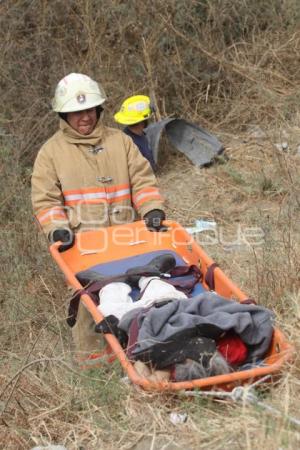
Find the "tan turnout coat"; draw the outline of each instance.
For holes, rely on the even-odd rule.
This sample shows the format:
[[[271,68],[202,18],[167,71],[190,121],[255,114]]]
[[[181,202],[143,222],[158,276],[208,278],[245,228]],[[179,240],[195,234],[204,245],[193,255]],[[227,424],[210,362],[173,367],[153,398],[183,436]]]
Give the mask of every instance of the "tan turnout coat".
[[[37,156],[34,166],[32,178],[32,201],[34,213],[39,223],[47,235],[56,228],[70,228],[76,231],[109,226],[115,224],[130,222],[135,219],[135,212],[142,217],[152,209],[162,209],[163,203],[162,198],[159,192],[156,179],[147,160],[143,157],[131,139],[121,131],[103,126],[99,120],[93,132],[87,136],[81,135],[69,126],[64,120],[60,120],[60,130],[53,135],[43,146]]]

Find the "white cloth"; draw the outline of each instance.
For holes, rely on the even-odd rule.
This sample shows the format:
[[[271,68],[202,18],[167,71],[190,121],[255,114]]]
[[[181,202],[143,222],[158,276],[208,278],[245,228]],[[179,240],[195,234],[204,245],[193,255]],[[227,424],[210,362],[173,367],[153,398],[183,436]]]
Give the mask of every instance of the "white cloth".
[[[140,301],[146,306],[150,306],[150,305],[159,301],[174,299],[186,299],[187,297],[183,292],[179,291],[172,285],[162,280],[158,277],[141,277],[139,281],[139,286],[142,293],[142,297]]]
[[[142,307],[143,308],[152,306],[154,303],[158,303],[162,301],[174,299],[184,299],[188,298],[185,294],[177,290],[171,285],[157,277],[141,277],[139,281],[139,286],[143,295],[140,300],[133,302],[130,296],[131,288],[128,284],[120,282],[111,283],[102,288],[99,293],[100,305],[97,307],[104,316],[113,315],[120,320],[124,314],[133,309]]]
[[[98,307],[100,311],[104,316],[113,315],[119,319],[128,311],[132,309],[133,303],[132,299],[130,296],[131,288],[128,284],[120,282],[114,282],[107,285],[100,290],[99,294],[100,304]]]

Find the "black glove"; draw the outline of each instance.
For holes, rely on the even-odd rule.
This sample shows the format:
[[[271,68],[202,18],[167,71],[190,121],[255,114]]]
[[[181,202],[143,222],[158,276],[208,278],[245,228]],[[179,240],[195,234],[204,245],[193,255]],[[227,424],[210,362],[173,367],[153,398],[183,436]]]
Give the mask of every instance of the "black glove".
[[[108,333],[112,334],[118,339],[120,343],[123,348],[126,348],[128,340],[128,336],[127,335],[122,329],[118,328],[119,321],[114,315],[111,315],[107,316],[100,322],[95,326],[95,332],[99,333],[108,334]]]
[[[58,251],[61,252],[67,250],[72,247],[74,243],[75,237],[74,233],[71,230],[67,229],[57,229],[53,231],[52,231],[49,236],[49,241],[52,243],[59,241],[63,242],[63,244],[59,247]]]
[[[163,210],[158,209],[154,209],[145,214],[143,218],[147,227],[150,231],[156,231],[156,232],[161,231],[165,231],[168,229],[162,225],[163,220],[167,219],[166,218],[165,213]]]

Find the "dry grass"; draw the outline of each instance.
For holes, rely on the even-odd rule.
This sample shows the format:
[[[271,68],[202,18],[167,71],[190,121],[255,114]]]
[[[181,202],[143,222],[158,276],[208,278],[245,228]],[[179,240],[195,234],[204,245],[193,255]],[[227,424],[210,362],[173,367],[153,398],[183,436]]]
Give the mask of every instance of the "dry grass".
[[[0,3],[0,52],[2,56],[0,67],[0,79],[2,106],[0,116],[6,129],[14,135],[17,156],[30,163],[41,143],[55,130],[56,122],[50,111],[50,99],[57,81],[72,70],[86,72],[103,83],[109,97],[106,119],[111,124],[111,114],[126,96],[139,92],[150,93],[158,106],[158,115],[181,115],[216,130],[243,130],[249,123],[294,122],[299,100],[299,84],[300,36],[299,31],[300,9],[298,0],[249,1],[231,0],[153,1],[149,2],[114,0],[74,0],[63,3],[59,0],[48,2],[39,1],[7,0]]]
[[[41,253],[31,221],[28,199],[29,189],[26,179],[14,175],[16,190],[11,200],[19,213],[10,215],[6,208],[2,209],[3,214],[2,229],[6,237],[1,247],[2,265],[5,274],[1,299],[3,321],[1,327],[1,418],[0,433],[3,449],[29,448],[35,444],[62,443],[69,449],[152,449],[203,448],[293,449],[299,447],[300,431],[283,419],[285,414],[299,416],[299,363],[297,359],[276,384],[264,396],[264,401],[276,407],[283,415],[277,419],[255,407],[198,399],[144,393],[119,381],[122,376],[118,365],[79,374],[72,363],[72,348],[69,331],[64,322],[64,313],[68,295],[67,290],[62,290],[63,280],[45,252]],[[299,335],[299,243],[299,158],[294,153],[280,154],[268,140],[258,141],[242,136],[238,139],[223,136],[228,144],[228,162],[200,170],[195,168],[182,155],[171,153],[166,157],[159,178],[166,196],[169,216],[189,226],[197,218],[213,218],[223,229],[223,237],[217,245],[212,245],[204,235],[199,235],[205,248],[238,284],[261,303],[275,310],[278,324],[295,344],[297,350],[300,346]],[[265,232],[263,243],[257,247],[236,244],[235,230],[238,223],[243,227],[260,226]],[[175,426],[169,420],[170,411],[186,411],[189,416],[187,423]],[[263,168],[277,190],[265,189],[258,175]],[[9,180],[10,172],[3,171],[3,180]],[[5,167],[9,167],[11,159],[8,151]],[[290,129],[293,139],[298,130]],[[10,192],[8,188],[4,201]]]
[[[37,149],[56,127],[56,120],[49,110],[49,100],[57,80],[70,71],[83,71],[103,82],[110,98],[105,119],[111,124],[111,113],[125,96],[133,93],[153,91],[161,115],[179,114],[217,131],[226,148],[227,158],[206,169],[198,169],[165,144],[159,177],[167,202],[168,216],[188,226],[198,218],[213,218],[218,224],[217,242],[212,246],[213,234],[199,234],[200,242],[233,280],[260,303],[274,309],[278,324],[299,350],[299,303],[300,187],[298,146],[300,142],[299,115],[299,2],[295,0],[265,2],[235,1],[229,0],[126,2],[120,0],[53,2],[8,0],[0,3],[0,82],[2,99],[0,115],[1,155],[0,176],[1,281],[0,294],[1,313],[0,436],[1,448],[7,450],[28,449],[37,444],[60,443],[70,450],[147,449],[292,449],[299,448],[300,430],[284,420],[285,413],[299,417],[299,359],[296,351],[294,363],[264,395],[264,400],[282,412],[281,417],[274,417],[255,407],[207,400],[145,393],[123,383],[118,365],[87,373],[78,373],[72,362],[72,345],[64,317],[68,294],[61,275],[54,266],[33,226],[29,197],[31,164]],[[237,241],[237,229],[244,231],[253,226],[264,233],[260,246]],[[171,411],[185,411],[190,416],[185,424],[174,426],[168,418]],[[255,139],[252,124],[262,127],[266,137]],[[290,149],[280,152],[273,144],[287,140]]]

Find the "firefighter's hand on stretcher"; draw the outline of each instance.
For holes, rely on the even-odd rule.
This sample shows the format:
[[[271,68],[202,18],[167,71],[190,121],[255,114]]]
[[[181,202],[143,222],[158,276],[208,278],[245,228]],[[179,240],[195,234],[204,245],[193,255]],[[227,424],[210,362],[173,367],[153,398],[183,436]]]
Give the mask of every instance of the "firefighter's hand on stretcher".
[[[147,227],[149,231],[153,231],[157,232],[162,231],[167,231],[167,227],[163,226],[163,222],[166,218],[165,212],[162,210],[158,209],[154,209],[145,214],[143,218]]]
[[[59,248],[59,252],[63,252],[63,251],[67,250],[73,246],[75,240],[75,236],[73,232],[69,229],[57,229],[52,231],[49,235],[49,240],[52,245],[55,242],[61,241],[62,243]]]

